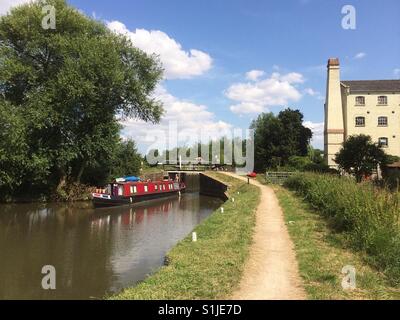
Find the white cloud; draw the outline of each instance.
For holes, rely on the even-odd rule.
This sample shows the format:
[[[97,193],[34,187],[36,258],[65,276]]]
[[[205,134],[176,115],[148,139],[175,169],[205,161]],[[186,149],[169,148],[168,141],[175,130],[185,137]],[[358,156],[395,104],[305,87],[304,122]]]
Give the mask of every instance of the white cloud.
[[[256,81],[265,74],[265,72],[261,70],[252,70],[246,73],[246,79],[253,81]]]
[[[206,53],[202,51],[194,49],[187,51],[183,50],[181,44],[163,32],[158,30],[153,30],[149,31],[144,29],[137,29],[134,31],[129,31],[124,24],[118,21],[107,22],[108,27],[115,32],[128,35],[134,45],[147,53],[151,54],[155,53],[159,56],[165,70],[165,77],[168,79],[189,78],[203,74],[211,68],[212,64],[212,58]]]
[[[314,97],[319,100],[325,100],[325,98],[320,92],[313,90],[315,89],[309,88],[307,88],[303,90],[304,94],[306,94],[310,96]]]
[[[0,0],[0,15],[4,15],[5,14],[13,7],[30,2],[30,0]]]
[[[357,53],[354,57],[354,59],[361,59],[365,57],[366,55],[366,53],[364,52],[361,52]]]
[[[230,110],[234,113],[239,114],[244,114],[259,113],[264,112],[267,110],[265,106],[256,103],[248,102],[243,102],[238,104],[230,106]]]
[[[236,83],[232,85],[225,91],[225,95],[230,99],[239,103],[230,106],[230,110],[235,113],[241,114],[248,113],[257,113],[267,109],[270,106],[282,106],[286,105],[290,102],[298,101],[302,96],[298,89],[294,86],[305,81],[302,75],[298,73],[290,73],[282,75],[276,71],[269,78],[256,81],[243,83]]]
[[[400,78],[400,68],[395,68],[393,71],[394,76]]]
[[[195,138],[200,136],[200,133],[204,133],[207,135],[206,139],[220,137],[226,134],[229,134],[231,129],[233,129],[232,125],[226,122],[216,120],[214,114],[208,110],[206,106],[198,104],[178,98],[172,95],[163,87],[159,86],[154,95],[157,99],[163,102],[165,113],[160,123],[156,124],[147,123],[143,121],[134,119],[128,119],[120,122],[124,127],[121,135],[125,138],[131,138],[138,142],[141,151],[145,151],[151,143],[149,139],[149,134],[161,130],[167,134],[170,123],[176,123],[178,128],[178,132],[186,132]]]
[[[319,122],[305,121],[304,120],[303,125],[308,128],[313,132],[313,136],[311,142],[313,146],[318,148],[323,149],[324,143],[324,122]]]
[[[306,88],[305,90],[304,88],[304,93],[309,95],[312,96],[316,96],[314,95],[319,94],[311,88]]]
[[[274,72],[271,77],[272,78],[276,79],[283,82],[287,82],[291,84],[302,83],[305,81],[302,74],[294,72],[293,72],[283,75],[277,72]]]

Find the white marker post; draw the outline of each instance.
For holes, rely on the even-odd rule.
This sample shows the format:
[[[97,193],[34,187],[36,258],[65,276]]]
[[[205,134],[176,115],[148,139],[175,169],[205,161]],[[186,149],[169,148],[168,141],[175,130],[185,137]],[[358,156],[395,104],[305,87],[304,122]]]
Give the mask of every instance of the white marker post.
[[[197,241],[197,233],[196,232],[192,232],[192,241],[195,242]]]
[[[224,209],[225,208],[221,207],[221,213],[224,213]]]

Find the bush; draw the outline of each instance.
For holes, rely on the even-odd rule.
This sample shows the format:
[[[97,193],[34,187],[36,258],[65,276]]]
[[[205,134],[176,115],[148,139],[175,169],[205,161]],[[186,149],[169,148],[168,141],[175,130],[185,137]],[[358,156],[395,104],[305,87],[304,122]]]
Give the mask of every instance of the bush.
[[[388,171],[383,173],[383,181],[384,183],[389,189],[397,191],[400,191],[400,171]]]
[[[400,206],[400,193],[392,193],[386,190],[375,189],[371,183],[364,183],[358,184],[351,178],[309,173],[295,175],[286,180],[285,186],[299,193],[315,209],[329,220],[333,229],[344,234],[353,248],[364,251],[367,255],[369,262],[387,274],[392,282],[400,285],[400,228],[399,224]]]
[[[312,172],[327,173],[337,173],[337,170],[334,169],[329,167],[327,164],[323,163],[316,163],[312,162],[304,167],[304,171]]]
[[[312,162],[308,156],[291,156],[288,161],[288,166],[293,168],[299,171],[304,171],[305,167],[306,167],[312,164]]]

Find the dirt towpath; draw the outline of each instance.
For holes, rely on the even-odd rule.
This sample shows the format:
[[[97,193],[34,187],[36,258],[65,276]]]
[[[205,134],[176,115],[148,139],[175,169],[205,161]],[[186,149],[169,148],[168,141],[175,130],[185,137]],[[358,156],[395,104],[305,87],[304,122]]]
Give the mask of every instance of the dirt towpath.
[[[302,299],[306,299],[306,295],[299,274],[298,267],[293,244],[290,238],[284,219],[283,213],[273,189],[254,180],[250,179],[252,184],[258,186],[261,190],[261,200],[256,213],[256,221],[255,232],[253,236],[253,243],[250,249],[250,253],[238,290],[234,292],[231,298],[241,300],[255,299],[258,300],[272,300],[281,299],[285,300]],[[240,179],[247,180],[247,177],[239,176],[232,173],[224,173]]]

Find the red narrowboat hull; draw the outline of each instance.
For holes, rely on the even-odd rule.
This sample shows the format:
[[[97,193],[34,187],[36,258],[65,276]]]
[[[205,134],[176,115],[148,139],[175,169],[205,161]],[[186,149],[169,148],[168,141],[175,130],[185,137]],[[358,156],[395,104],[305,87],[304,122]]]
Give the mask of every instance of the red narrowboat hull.
[[[92,193],[92,199],[94,206],[99,207],[112,206],[127,205],[149,200],[170,196],[177,195],[185,191],[185,185],[182,183],[177,183],[169,180],[167,181],[145,182],[123,183],[115,183],[110,185],[110,193]]]

